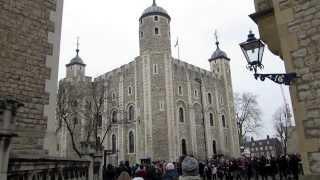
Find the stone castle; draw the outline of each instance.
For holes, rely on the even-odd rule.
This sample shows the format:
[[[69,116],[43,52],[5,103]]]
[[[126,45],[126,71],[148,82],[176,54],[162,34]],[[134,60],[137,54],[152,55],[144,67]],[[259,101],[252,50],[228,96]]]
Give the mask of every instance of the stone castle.
[[[133,61],[114,70],[97,77],[94,81],[104,83],[107,88],[105,94],[107,99],[104,105],[104,112],[102,116],[102,129],[111,124],[111,128],[103,144],[105,149],[115,152],[107,158],[110,162],[118,162],[124,160],[132,162],[138,162],[142,159],[163,160],[176,161],[181,155],[191,154],[198,158],[203,160],[215,154],[225,154],[231,156],[239,156],[239,146],[233,99],[233,94],[230,67],[230,60],[225,52],[219,48],[219,42],[217,42],[217,49],[209,59],[210,71],[205,70],[172,57],[171,47],[170,26],[171,18],[167,11],[158,5],[154,1],[152,5],[145,10],[139,20],[140,55]],[[77,55],[67,66],[67,76],[60,83],[67,81],[87,82],[92,80],[85,75],[86,64],[79,56],[78,51]],[[72,149],[68,140],[66,131],[60,140],[60,155],[65,156],[71,156]],[[104,132],[100,132],[102,137]]]

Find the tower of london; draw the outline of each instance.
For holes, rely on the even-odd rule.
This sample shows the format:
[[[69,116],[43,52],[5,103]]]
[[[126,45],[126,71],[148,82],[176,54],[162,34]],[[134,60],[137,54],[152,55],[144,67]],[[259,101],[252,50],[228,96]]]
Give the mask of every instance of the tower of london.
[[[131,163],[139,162],[143,159],[175,161],[182,155],[192,155],[200,159],[204,160],[216,154],[222,154],[233,156],[239,156],[239,141],[233,101],[233,93],[230,69],[230,60],[225,52],[220,49],[218,41],[216,49],[209,59],[210,71],[203,69],[179,59],[173,58],[171,48],[171,41],[170,28],[171,18],[168,11],[154,3],[144,11],[139,19],[139,40],[140,50],[139,55],[131,62],[111,71],[94,78],[94,82],[104,83],[106,100],[103,109],[101,128],[106,130],[106,126],[110,126],[103,143],[104,149],[115,152],[107,157],[109,162],[129,161]],[[77,54],[67,65],[67,75],[60,83],[76,81],[85,84],[93,80],[85,75],[86,64],[80,57],[78,49]],[[72,156],[70,144],[65,131],[60,140],[60,153],[64,156]],[[104,131],[100,130],[100,138],[104,137]]]

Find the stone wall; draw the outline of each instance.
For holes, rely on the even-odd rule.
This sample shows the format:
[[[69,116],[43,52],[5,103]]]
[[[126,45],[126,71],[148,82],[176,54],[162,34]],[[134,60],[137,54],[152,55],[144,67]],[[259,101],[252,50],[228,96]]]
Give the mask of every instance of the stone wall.
[[[302,120],[303,129],[306,140],[315,140],[319,146],[317,152],[309,152],[308,154],[310,166],[310,171],[313,173],[320,173],[320,169],[315,167],[320,165],[319,153],[320,147],[320,70],[320,59],[319,55],[320,51],[320,9],[320,1],[316,0],[305,1],[298,0],[292,1],[293,9],[293,15],[294,19],[288,24],[289,32],[296,34],[298,42],[298,48],[292,51],[291,53],[294,69],[301,77],[296,82],[296,91],[298,95],[298,101],[303,104],[305,115]]]
[[[13,96],[23,103],[24,107],[18,112],[17,125],[18,133],[19,137],[14,140],[13,145],[13,152],[20,153],[36,153],[43,148],[43,138],[45,134],[47,126],[47,118],[44,113],[44,107],[50,103],[50,93],[47,88],[49,82],[52,78],[57,76],[57,70],[58,58],[52,58],[50,63],[47,62],[47,57],[54,56],[59,52],[53,49],[59,49],[60,46],[49,40],[49,35],[55,33],[56,27],[61,25],[52,21],[52,13],[56,11],[57,7],[57,0],[35,0],[31,1],[11,0],[0,0],[0,45],[1,49],[0,54],[0,96]],[[57,82],[53,82],[50,86],[56,89]],[[56,16],[61,17],[63,12],[59,12]],[[56,69],[52,69],[48,67],[56,67]],[[60,39],[60,35],[56,37]]]

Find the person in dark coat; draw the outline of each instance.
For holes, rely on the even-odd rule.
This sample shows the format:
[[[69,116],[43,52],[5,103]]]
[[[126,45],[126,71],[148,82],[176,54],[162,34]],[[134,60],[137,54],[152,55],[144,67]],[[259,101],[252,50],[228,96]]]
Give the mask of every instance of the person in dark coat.
[[[103,174],[103,179],[106,180],[115,180],[116,176],[116,173],[114,167],[110,164],[108,164],[106,169],[105,170]]]
[[[281,156],[279,159],[278,163],[279,165],[279,172],[280,180],[284,179],[282,178],[287,179],[287,173],[288,167],[287,160],[285,156]]]
[[[294,180],[298,180],[299,178],[299,166],[300,158],[299,160],[298,156],[294,155],[291,155],[289,162],[289,168],[291,172],[291,173],[293,176]]]

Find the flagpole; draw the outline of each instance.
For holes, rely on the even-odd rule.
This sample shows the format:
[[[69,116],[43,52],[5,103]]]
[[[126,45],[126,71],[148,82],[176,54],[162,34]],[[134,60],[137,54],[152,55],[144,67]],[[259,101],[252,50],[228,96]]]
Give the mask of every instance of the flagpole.
[[[180,59],[180,50],[179,39],[178,37],[174,47],[177,48],[178,52],[178,59]]]
[[[178,43],[178,58],[180,61],[180,45]]]

